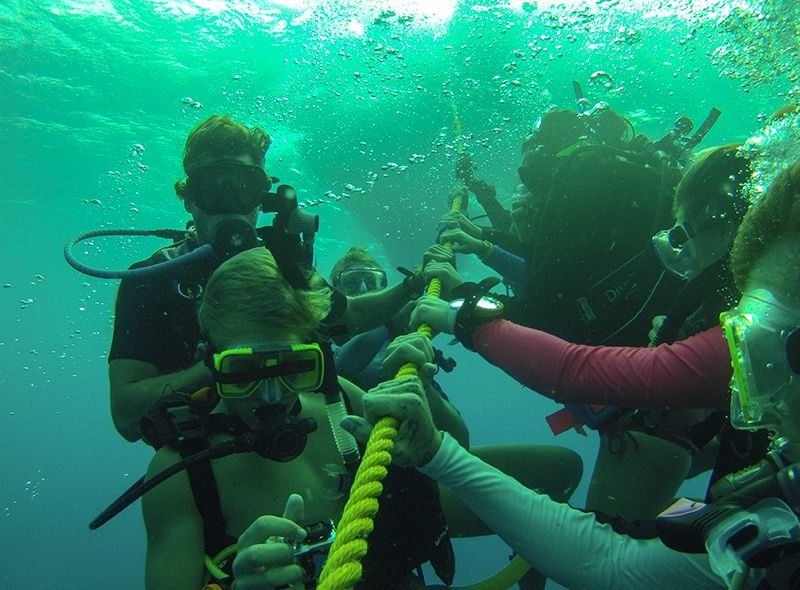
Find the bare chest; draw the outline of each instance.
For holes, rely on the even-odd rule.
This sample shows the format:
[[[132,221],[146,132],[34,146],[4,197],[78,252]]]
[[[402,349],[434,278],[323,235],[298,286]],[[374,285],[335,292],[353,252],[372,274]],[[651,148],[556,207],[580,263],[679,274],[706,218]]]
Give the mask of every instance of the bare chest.
[[[332,519],[335,523],[339,519],[345,500],[338,491],[342,462],[335,445],[330,427],[325,416],[314,412],[318,425],[318,430],[310,434],[305,450],[292,461],[283,463],[267,460],[254,453],[235,455],[214,462],[213,467],[229,535],[237,537],[257,518],[263,515],[282,515],[287,498],[292,492],[303,496],[305,509],[304,522],[309,523]]]

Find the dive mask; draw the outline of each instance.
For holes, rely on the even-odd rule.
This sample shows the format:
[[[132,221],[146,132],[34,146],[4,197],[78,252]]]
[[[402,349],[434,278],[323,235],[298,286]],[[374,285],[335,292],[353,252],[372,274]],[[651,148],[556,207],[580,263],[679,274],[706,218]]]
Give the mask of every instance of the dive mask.
[[[386,272],[380,268],[370,267],[361,267],[342,270],[336,275],[335,286],[347,295],[355,295],[385,289],[388,283]]]
[[[758,289],[743,296],[738,306],[729,312],[724,312],[720,317],[724,334],[730,350],[733,372],[730,422],[739,429],[779,428],[783,418],[787,413],[789,403],[800,404],[800,398],[790,401],[789,396],[800,396],[800,310],[781,305],[768,290]]]
[[[225,160],[192,169],[186,180],[186,194],[188,199],[196,203],[199,208],[209,214],[245,214],[260,206],[271,187],[271,179],[262,167],[244,164],[235,160]]]
[[[230,399],[240,399],[249,397],[255,392],[268,380],[275,379],[288,390],[296,394],[318,391],[322,385],[324,374],[324,358],[319,344],[295,344],[289,348],[274,350],[260,350],[248,347],[228,349],[212,355],[209,363],[219,397]],[[270,403],[277,403],[281,399],[270,399]],[[270,397],[274,396],[270,389]]]
[[[660,231],[653,236],[652,241],[653,246],[663,266],[668,270],[683,279],[689,279],[698,274],[696,246],[694,240],[696,234],[687,221],[676,225],[669,229]]]

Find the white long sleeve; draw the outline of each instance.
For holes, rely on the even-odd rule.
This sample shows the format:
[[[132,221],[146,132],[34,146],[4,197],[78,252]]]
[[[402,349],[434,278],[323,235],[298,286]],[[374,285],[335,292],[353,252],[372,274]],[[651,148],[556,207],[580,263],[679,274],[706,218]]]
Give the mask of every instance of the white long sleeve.
[[[446,433],[444,442],[432,461],[419,470],[449,488],[478,516],[507,543],[534,567],[553,580],[573,590],[626,589],[636,590],[713,589],[727,588],[722,579],[711,571],[706,556],[685,554],[669,549],[657,539],[639,540],[614,532],[610,525],[598,523],[592,514],[579,511],[525,487],[515,480],[470,454]]]

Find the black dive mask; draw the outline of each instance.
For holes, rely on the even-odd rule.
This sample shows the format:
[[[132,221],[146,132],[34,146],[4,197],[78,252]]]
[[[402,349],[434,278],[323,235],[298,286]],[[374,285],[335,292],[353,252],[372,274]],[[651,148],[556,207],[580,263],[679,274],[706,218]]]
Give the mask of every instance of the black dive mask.
[[[246,214],[258,207],[271,187],[271,179],[262,167],[249,165],[236,161],[219,161],[215,163],[193,169],[188,176],[186,182],[186,197],[208,214]]]

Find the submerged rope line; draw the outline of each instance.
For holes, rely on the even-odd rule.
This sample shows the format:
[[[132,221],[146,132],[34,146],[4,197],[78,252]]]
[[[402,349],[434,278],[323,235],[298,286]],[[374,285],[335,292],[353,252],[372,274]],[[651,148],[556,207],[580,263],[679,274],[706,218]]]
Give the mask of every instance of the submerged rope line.
[[[363,571],[361,561],[368,551],[368,536],[374,528],[373,520],[379,508],[379,498],[383,490],[382,482],[387,475],[399,423],[397,419],[385,416],[377,422],[373,428],[337,529],[337,534],[321,573],[317,588],[321,590],[351,590],[360,579]],[[509,587],[518,581],[530,568],[518,555],[509,565],[494,576],[475,585],[463,589],[486,590]],[[453,100],[453,124],[459,156],[464,153],[464,144],[461,132],[461,123]],[[407,363],[400,368],[394,378],[396,380],[419,375],[419,367],[413,363]],[[442,290],[441,280],[433,278],[427,286],[426,295],[440,297]],[[433,329],[428,324],[423,324],[415,331],[430,339],[434,337]],[[456,194],[451,204],[451,212],[462,211],[463,197]],[[453,246],[450,241],[443,245],[452,252]]]
[[[373,530],[373,520],[379,506],[378,499],[383,490],[382,480],[386,477],[399,424],[397,419],[385,416],[375,424],[367,444],[362,461],[358,469],[337,530],[337,534],[321,573],[318,585],[318,590],[347,590],[354,587],[361,577],[362,571],[361,561],[368,549],[367,537]],[[413,363],[407,363],[400,368],[395,376],[395,380],[419,375],[419,368]],[[440,297],[442,288],[441,281],[433,277],[426,289],[426,295]],[[429,338],[433,338],[433,330],[427,323],[418,327],[417,332]],[[461,197],[456,197],[451,206],[451,211],[460,211],[462,203]],[[445,247],[452,252],[452,243],[445,243]]]

